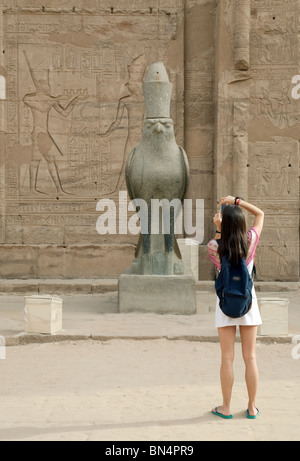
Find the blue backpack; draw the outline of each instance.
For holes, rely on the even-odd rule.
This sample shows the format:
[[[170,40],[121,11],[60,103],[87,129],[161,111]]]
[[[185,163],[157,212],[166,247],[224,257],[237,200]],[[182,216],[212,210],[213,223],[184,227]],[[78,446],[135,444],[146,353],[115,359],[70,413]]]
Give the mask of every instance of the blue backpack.
[[[220,308],[225,315],[232,318],[238,318],[242,317],[251,309],[252,301],[252,293],[253,281],[247,268],[245,258],[242,258],[238,266],[231,265],[228,261],[226,255],[222,259],[221,270],[215,282],[215,287],[220,303]]]

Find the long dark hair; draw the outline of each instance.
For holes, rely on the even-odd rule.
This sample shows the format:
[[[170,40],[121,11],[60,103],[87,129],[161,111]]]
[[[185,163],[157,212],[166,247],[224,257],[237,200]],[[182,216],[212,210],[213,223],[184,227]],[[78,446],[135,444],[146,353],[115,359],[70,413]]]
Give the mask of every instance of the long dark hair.
[[[221,228],[221,237],[218,248],[218,252],[221,262],[223,257],[226,253],[228,261],[234,265],[238,265],[242,257],[246,258],[248,251],[248,244],[245,217],[240,207],[235,205],[228,205],[223,209]]]

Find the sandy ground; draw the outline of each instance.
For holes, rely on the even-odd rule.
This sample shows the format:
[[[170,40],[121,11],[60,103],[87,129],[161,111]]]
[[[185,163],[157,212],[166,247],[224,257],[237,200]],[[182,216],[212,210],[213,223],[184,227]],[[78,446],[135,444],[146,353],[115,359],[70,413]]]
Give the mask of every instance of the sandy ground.
[[[254,421],[246,419],[247,395],[244,379],[244,367],[239,343],[236,344],[235,377],[232,406],[233,420],[224,420],[211,414],[211,408],[221,403],[221,394],[219,380],[219,367],[220,359],[219,344],[213,343],[161,339],[140,341],[128,340],[63,342],[50,344],[32,344],[7,348],[5,360],[0,360],[0,440],[67,441],[149,441],[254,440],[283,441],[299,440],[300,414],[300,359],[296,360],[298,352],[293,344],[257,344],[260,382],[257,404],[260,410],[260,417]]]

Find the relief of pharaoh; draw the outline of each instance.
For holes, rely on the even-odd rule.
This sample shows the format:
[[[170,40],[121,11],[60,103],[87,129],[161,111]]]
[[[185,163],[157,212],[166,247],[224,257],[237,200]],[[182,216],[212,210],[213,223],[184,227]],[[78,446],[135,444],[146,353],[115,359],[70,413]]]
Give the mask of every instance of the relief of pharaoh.
[[[56,187],[57,195],[72,195],[63,189],[56,160],[56,155],[64,155],[53,138],[49,130],[49,115],[51,110],[55,109],[57,113],[65,117],[69,115],[78,101],[82,99],[81,95],[76,96],[70,100],[68,106],[62,106],[61,102],[71,99],[66,95],[52,96],[49,80],[49,70],[43,71],[39,71],[33,70],[29,62],[26,52],[24,50],[24,54],[36,91],[25,95],[23,99],[24,104],[30,108],[33,119],[33,129],[31,134],[32,144],[32,156],[30,166],[30,191],[34,194],[47,194],[37,189],[37,182],[39,166],[42,159],[46,161],[50,175]]]

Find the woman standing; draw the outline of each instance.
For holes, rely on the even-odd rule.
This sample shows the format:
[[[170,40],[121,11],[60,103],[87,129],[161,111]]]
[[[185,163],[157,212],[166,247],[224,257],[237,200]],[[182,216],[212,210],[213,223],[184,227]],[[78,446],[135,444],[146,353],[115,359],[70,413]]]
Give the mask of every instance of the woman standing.
[[[234,378],[233,373],[234,347],[237,325],[239,326],[242,346],[242,352],[246,370],[245,377],[249,399],[247,411],[247,417],[253,419],[257,417],[259,413],[255,402],[258,384],[258,372],[256,360],[256,344],[257,326],[262,323],[254,287],[252,291],[252,306],[248,313],[242,317],[235,319],[226,316],[219,307],[219,299],[217,299],[216,312],[216,327],[218,331],[221,349],[221,364],[220,375],[223,398],[223,404],[213,409],[213,414],[228,419],[232,418],[230,407],[232,390]],[[214,222],[217,228],[215,238],[208,243],[209,256],[220,272],[222,257],[227,254],[228,261],[237,262],[244,256],[248,271],[252,273],[255,252],[264,223],[264,214],[262,210],[238,197],[228,196],[220,199],[220,206],[225,205],[223,213],[217,213],[214,217]],[[254,225],[247,233],[245,217],[242,208],[254,215]]]

